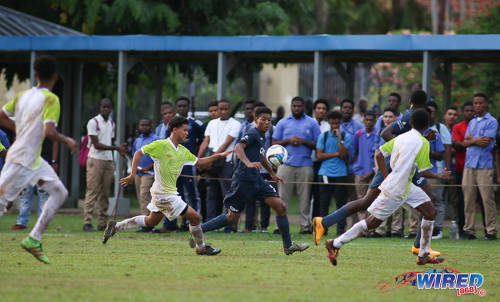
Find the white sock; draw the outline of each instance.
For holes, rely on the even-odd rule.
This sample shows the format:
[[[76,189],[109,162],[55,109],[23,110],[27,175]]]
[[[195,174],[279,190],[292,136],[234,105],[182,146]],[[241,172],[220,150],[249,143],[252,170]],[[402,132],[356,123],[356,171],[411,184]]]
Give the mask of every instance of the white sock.
[[[122,221],[117,223],[115,227],[117,231],[118,230],[129,229],[131,228],[144,227],[146,226],[145,220],[146,216],[144,215],[139,215],[141,216],[136,216]]]
[[[7,207],[8,202],[2,197],[0,197],[0,217],[2,217],[4,213],[8,212],[7,211],[6,207]]]
[[[434,221],[431,221],[423,219],[422,218],[421,227],[420,249],[418,256],[420,257],[424,257],[428,254],[431,240],[432,236]]]
[[[340,236],[334,240],[333,246],[337,248],[339,248],[346,243],[350,242],[358,237],[363,234],[363,232],[367,230],[367,225],[365,219],[359,221],[348,230]]]
[[[47,182],[42,185],[43,189],[49,193],[49,198],[46,202],[38,219],[34,227],[29,235],[31,238],[36,240],[41,241],[42,236],[45,231],[56,213],[58,209],[64,202],[68,194],[68,192],[60,180],[55,181]]]
[[[198,248],[203,248],[205,247],[203,231],[202,230],[201,225],[194,226],[190,224],[189,227],[191,233]]]

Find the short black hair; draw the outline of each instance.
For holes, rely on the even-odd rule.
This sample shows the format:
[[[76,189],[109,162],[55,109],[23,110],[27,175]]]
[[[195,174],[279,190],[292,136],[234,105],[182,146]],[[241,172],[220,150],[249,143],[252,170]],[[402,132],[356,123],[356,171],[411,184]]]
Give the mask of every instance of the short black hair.
[[[258,102],[254,99],[248,99],[244,101],[244,103],[245,105],[250,104],[254,105],[255,107],[255,103],[256,103]]]
[[[388,97],[393,96],[397,98],[400,103],[402,99],[400,94],[399,94],[395,92],[392,92],[388,95],[390,96]]]
[[[453,110],[458,111],[458,108],[456,106],[452,105],[451,105],[447,107],[445,112],[447,112],[449,110]]]
[[[267,107],[258,107],[255,111],[255,118],[257,118],[261,115],[263,114],[267,114],[272,115],[272,110]]]
[[[324,104],[326,106],[326,110],[329,111],[330,107],[328,101],[325,99],[318,99],[314,102],[313,106],[313,110],[316,109],[317,105],[320,104]]]
[[[151,119],[147,117],[144,117],[140,119],[139,122],[143,121],[143,120],[147,121],[151,124],[152,124],[152,120]]]
[[[226,99],[222,99],[218,101],[218,104],[222,103],[226,103],[230,105],[230,101]]]
[[[473,108],[473,103],[469,101],[465,102],[462,106],[462,110],[463,109],[468,106],[472,106]]]
[[[173,108],[173,107],[172,103],[171,103],[167,101],[166,101],[162,103],[161,102],[160,108],[165,107],[169,108]]]
[[[334,119],[341,119],[342,117],[341,113],[338,111],[331,111],[327,116],[327,120]]]
[[[169,131],[171,132],[176,128],[178,128],[185,124],[188,125],[189,123],[187,119],[185,117],[181,116],[174,116],[170,121],[168,125]]]
[[[176,105],[179,101],[187,101],[189,105],[190,103],[191,102],[189,98],[185,96],[181,96],[177,98],[175,102]]]
[[[383,114],[384,113],[388,111],[392,112],[396,117],[397,115],[397,114],[396,110],[392,107],[387,107],[383,110]]]
[[[410,97],[410,103],[419,106],[423,106],[426,104],[427,100],[427,94],[425,91],[421,90],[417,90],[413,92]]]
[[[427,103],[426,101],[425,107],[433,107],[437,110],[435,111],[439,110],[438,107],[437,103],[434,101],[428,101]]]
[[[411,126],[417,130],[422,131],[428,128],[429,122],[429,116],[428,112],[424,109],[418,109],[413,112],[411,116]]]
[[[261,107],[266,107],[266,106],[263,102],[257,101],[254,103],[254,108]]]
[[[42,55],[37,58],[34,63],[33,67],[38,77],[41,81],[49,80],[56,74],[57,70],[57,62],[53,56],[47,55]]]
[[[486,94],[481,92],[478,92],[474,94],[473,97],[473,98],[477,97],[481,97],[485,99],[486,102],[488,102],[488,98]]]
[[[365,117],[368,116],[373,116],[376,121],[377,117],[377,116],[375,112],[370,110],[371,111],[367,111],[364,115]]]
[[[218,102],[217,101],[213,101],[209,103],[207,108],[213,107],[217,107],[218,106]]]
[[[113,106],[113,103],[111,99],[107,98],[102,98],[99,103],[101,106],[103,102],[108,102],[112,105],[110,106]]]
[[[296,96],[292,98],[291,103],[296,102],[294,101],[298,101],[302,103],[303,104],[305,104],[305,102],[303,98],[299,96]]]
[[[345,99],[341,101],[340,107],[342,108],[345,103],[350,103],[354,109],[354,102],[350,99]]]

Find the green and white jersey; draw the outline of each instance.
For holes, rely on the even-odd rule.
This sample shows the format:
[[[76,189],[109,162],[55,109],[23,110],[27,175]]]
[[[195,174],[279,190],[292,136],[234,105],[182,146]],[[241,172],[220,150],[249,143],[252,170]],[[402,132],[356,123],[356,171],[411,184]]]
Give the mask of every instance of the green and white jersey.
[[[44,88],[34,87],[28,90],[18,93],[14,98],[3,107],[3,111],[10,117],[15,117],[16,131],[16,139],[10,148],[6,158],[6,162],[19,164],[27,168],[34,170],[38,169],[42,163],[41,150],[44,137],[43,131],[45,123],[52,122],[57,126],[60,113],[60,106],[59,99],[55,94]]]
[[[195,165],[197,161],[197,157],[190,152],[187,148],[180,144],[176,148],[169,137],[168,139],[158,140],[142,147],[141,149],[144,154],[150,155],[154,163],[155,180],[150,191],[153,196],[166,195],[178,195],[176,183],[184,165]]]
[[[392,171],[384,180],[379,187],[382,193],[396,200],[401,200],[407,196],[411,186],[411,181],[416,169],[420,172],[432,168],[429,155],[430,149],[429,143],[417,130],[413,129],[400,135],[381,146],[380,149],[385,157],[391,156],[390,164]]]

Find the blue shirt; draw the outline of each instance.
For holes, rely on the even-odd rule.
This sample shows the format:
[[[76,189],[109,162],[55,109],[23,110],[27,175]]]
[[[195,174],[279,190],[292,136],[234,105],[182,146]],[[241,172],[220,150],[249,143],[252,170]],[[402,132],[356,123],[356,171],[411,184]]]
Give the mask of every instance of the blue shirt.
[[[280,120],[276,126],[272,137],[277,140],[284,140],[296,136],[306,140],[315,142],[320,133],[320,129],[318,123],[312,118],[304,114],[300,119],[296,119],[291,115]],[[286,147],[288,154],[288,158],[285,164],[298,167],[305,166],[312,166],[313,164],[311,157],[312,149],[305,145],[294,146],[289,143]]]
[[[381,114],[377,120],[377,121],[374,127],[374,130],[380,133],[385,127],[383,120],[383,113]],[[396,119],[396,120],[400,120],[403,116],[403,113],[401,112],[399,112],[399,114]]]
[[[169,137],[168,125],[165,125],[162,120],[162,122],[156,127],[155,132],[156,136],[157,136],[161,139],[165,139]]]
[[[351,118],[352,119],[348,122],[342,122],[340,127],[340,131],[350,135],[351,138],[355,136],[360,129],[365,129],[364,125],[357,121]],[[349,166],[348,166],[350,174],[354,173],[353,166],[355,160],[354,155],[355,157],[355,151],[352,145],[353,141],[354,140],[351,140],[349,145],[345,145],[347,149],[348,147],[349,162]]]
[[[430,146],[430,150],[434,152],[444,152],[445,150],[441,137],[439,133],[435,133],[436,137],[435,140],[433,140],[429,141]],[[437,164],[436,165],[437,160],[430,157],[430,159],[432,166],[431,170],[433,173],[437,173],[438,169]],[[424,131],[423,135],[425,135],[430,131],[434,130],[435,129],[429,128]]]
[[[347,176],[347,169],[346,164],[344,160],[338,156],[322,161],[318,174],[323,176],[336,177]],[[316,145],[316,149],[323,149],[323,153],[330,153],[339,152],[338,144],[339,144],[338,138],[335,134],[334,136],[330,130],[321,134],[318,138]],[[351,136],[347,133],[344,132],[344,139],[343,143],[346,148],[350,145],[351,141]],[[325,135],[327,135],[326,138],[326,145],[325,142]]]
[[[247,120],[249,119],[245,119],[242,123],[241,121],[241,126],[239,134],[236,141],[238,142],[242,138],[245,133],[247,129],[249,124],[255,125],[255,123],[253,121],[252,123]]]
[[[353,173],[359,176],[363,176],[372,171],[375,165],[374,159],[374,155],[375,151],[380,145],[380,141],[384,141],[380,137],[378,132],[374,130],[368,135],[366,130],[359,130],[361,131],[354,135],[352,144],[354,151],[358,153],[355,163],[353,165]]]
[[[0,129],[0,141],[5,148],[6,150],[10,147],[10,143],[8,138],[6,134],[3,130]],[[1,158],[0,156],[0,171],[3,167],[4,163],[4,158]]]
[[[492,138],[491,139],[490,143],[484,148],[474,144],[466,148],[465,168],[485,169],[483,168],[493,169],[493,159],[491,151],[493,150],[496,134],[498,127],[498,122],[487,112],[479,121],[477,114],[469,123],[465,136],[479,137],[483,136]]]
[[[132,148],[132,156],[138,150],[140,150],[143,146],[147,145],[156,140],[160,139],[159,137],[154,134],[150,133],[145,139],[143,134],[140,134],[138,138],[134,141]],[[143,155],[139,163],[139,168],[143,168],[149,165],[153,164],[153,162],[150,156],[148,155]],[[138,172],[137,175],[154,175],[154,173],[152,169],[144,173],[145,172]]]
[[[239,142],[247,144],[244,150],[245,154],[250,162],[261,162],[263,157],[265,153],[265,135],[258,130],[254,127],[250,128]],[[233,177],[238,180],[243,180],[247,181],[252,180],[256,180],[260,175],[260,171],[254,168],[249,168],[240,160],[237,165],[236,170]]]

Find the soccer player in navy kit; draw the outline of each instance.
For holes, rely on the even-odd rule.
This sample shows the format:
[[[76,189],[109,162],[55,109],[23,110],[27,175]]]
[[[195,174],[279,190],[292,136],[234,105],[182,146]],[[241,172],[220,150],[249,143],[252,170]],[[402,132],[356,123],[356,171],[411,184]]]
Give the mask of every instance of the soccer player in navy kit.
[[[224,199],[224,205],[228,209],[226,214],[222,214],[203,224],[202,227],[203,232],[214,230],[230,225],[236,224],[248,200],[264,200],[276,213],[276,221],[282,237],[284,251],[287,256],[297,251],[303,251],[309,247],[308,244],[301,244],[292,242],[289,230],[289,224],[286,211],[286,206],[272,185],[266,182],[258,171],[263,167],[267,170],[274,181],[284,183],[283,179],[275,174],[265,157],[265,134],[271,124],[271,110],[266,107],[256,108],[255,115],[255,126],[248,130],[246,133],[236,145],[234,151],[239,160],[232,178],[231,186]]]

